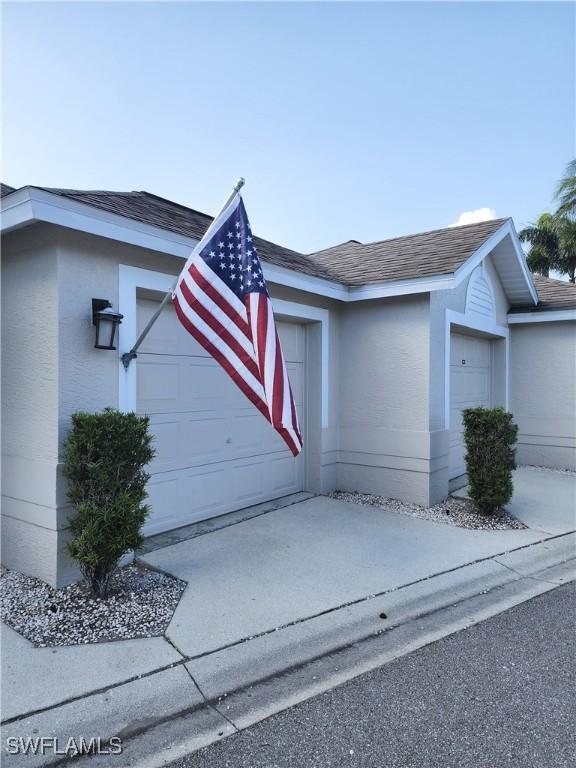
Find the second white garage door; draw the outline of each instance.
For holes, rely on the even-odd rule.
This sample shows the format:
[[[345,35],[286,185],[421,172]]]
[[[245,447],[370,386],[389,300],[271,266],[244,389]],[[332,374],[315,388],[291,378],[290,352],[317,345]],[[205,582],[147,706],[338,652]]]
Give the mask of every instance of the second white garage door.
[[[150,416],[157,455],[150,469],[152,476],[147,489],[152,512],[144,530],[149,535],[302,490],[303,486],[303,464],[302,455],[295,460],[270,425],[239,390],[220,367],[180,325],[172,308],[168,308],[161,315],[137,356],[137,410]],[[300,420],[303,425],[305,339],[304,326],[280,321],[278,328]],[[138,299],[138,324],[141,329],[158,306],[157,301]]]
[[[452,332],[451,337],[450,381],[450,479],[463,475],[466,471],[464,458],[465,452],[463,437],[462,412],[465,408],[482,406],[491,407],[491,340]]]

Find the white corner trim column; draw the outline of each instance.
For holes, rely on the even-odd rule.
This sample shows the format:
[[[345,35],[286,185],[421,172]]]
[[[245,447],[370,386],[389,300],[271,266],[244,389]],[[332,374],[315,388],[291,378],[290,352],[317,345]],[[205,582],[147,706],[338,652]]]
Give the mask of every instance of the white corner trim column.
[[[505,408],[509,409],[509,378],[510,356],[509,329],[504,326],[497,325],[491,320],[475,314],[465,314],[447,309],[445,313],[445,320],[444,371],[445,375],[444,388],[444,426],[445,430],[450,430],[450,370],[451,348],[451,333],[453,325],[468,328],[496,338],[502,338],[505,342]]]
[[[137,366],[133,362],[126,371],[121,359],[122,355],[131,349],[137,338],[137,289],[141,288],[166,293],[173,285],[175,276],[141,268],[119,264],[119,311],[124,316],[119,328],[118,351],[119,400],[118,409],[125,412],[136,410],[137,400]],[[321,377],[322,427],[328,427],[328,401],[329,395],[328,382],[329,360],[329,311],[318,307],[272,298],[273,307],[276,314],[321,323],[322,349]]]

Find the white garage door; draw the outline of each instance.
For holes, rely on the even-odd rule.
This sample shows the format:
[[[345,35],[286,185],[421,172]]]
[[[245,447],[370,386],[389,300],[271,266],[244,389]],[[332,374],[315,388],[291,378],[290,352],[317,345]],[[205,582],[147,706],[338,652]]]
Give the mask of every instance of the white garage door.
[[[272,427],[245,397],[222,369],[180,325],[173,310],[170,306],[162,314],[142,346],[137,358],[137,411],[150,416],[157,454],[150,468],[152,476],[148,486],[151,515],[143,530],[149,535],[302,490],[303,486],[303,456],[294,459]],[[303,424],[305,337],[304,326],[286,322],[277,324],[301,424]],[[138,299],[138,325],[140,331],[158,306],[157,301]]]
[[[462,409],[479,406],[490,407],[491,403],[491,343],[489,339],[451,333],[450,405],[450,478],[458,477],[466,472],[464,459],[465,449],[463,440]]]

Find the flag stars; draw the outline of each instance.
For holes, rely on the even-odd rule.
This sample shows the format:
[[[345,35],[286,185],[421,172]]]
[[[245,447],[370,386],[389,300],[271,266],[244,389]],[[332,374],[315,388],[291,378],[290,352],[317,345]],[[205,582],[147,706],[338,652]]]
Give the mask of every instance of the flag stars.
[[[260,292],[266,294],[266,284],[264,278],[257,248],[252,242],[252,233],[244,217],[240,215],[229,220],[219,232],[208,242],[202,252],[202,256],[205,262],[224,283],[243,301],[250,292]]]

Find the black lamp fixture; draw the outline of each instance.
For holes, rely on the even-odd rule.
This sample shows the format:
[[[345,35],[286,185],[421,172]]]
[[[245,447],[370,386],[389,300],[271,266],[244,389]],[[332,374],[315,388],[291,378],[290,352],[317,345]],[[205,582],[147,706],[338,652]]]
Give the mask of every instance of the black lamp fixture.
[[[95,349],[113,350],[117,349],[114,345],[117,326],[122,322],[123,315],[112,310],[112,304],[107,300],[92,298],[92,318],[93,324],[96,328]]]

